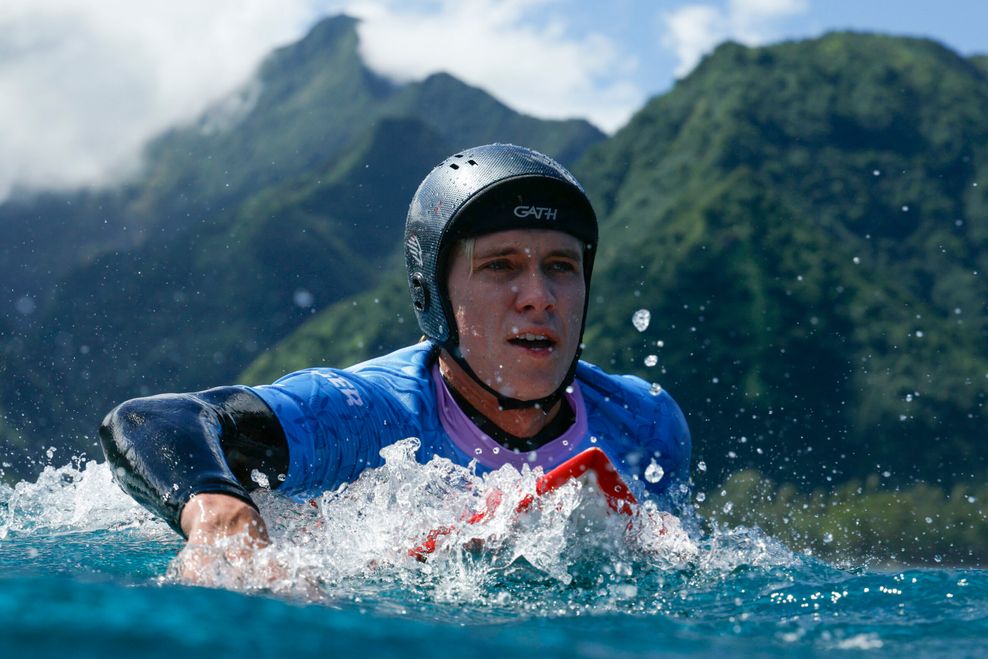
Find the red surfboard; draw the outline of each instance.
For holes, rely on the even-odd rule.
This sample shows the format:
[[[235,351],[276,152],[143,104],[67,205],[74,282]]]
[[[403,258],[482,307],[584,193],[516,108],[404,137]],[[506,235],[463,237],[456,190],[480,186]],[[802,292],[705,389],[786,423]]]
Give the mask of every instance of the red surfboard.
[[[633,505],[637,504],[637,500],[621,478],[613,464],[600,448],[593,447],[578,454],[541,476],[536,482],[536,494],[524,497],[514,509],[519,513],[529,510],[536,501],[536,497],[540,497],[575,479],[579,479],[591,474],[595,477],[597,486],[612,510],[620,514],[631,516],[634,512]],[[435,551],[438,539],[451,533],[456,529],[456,525],[448,525],[431,530],[425,540],[408,551],[409,555],[424,562],[427,556]],[[503,499],[503,492],[494,489],[488,494],[484,508],[464,518],[464,523],[469,524],[477,524],[489,518],[499,507]]]

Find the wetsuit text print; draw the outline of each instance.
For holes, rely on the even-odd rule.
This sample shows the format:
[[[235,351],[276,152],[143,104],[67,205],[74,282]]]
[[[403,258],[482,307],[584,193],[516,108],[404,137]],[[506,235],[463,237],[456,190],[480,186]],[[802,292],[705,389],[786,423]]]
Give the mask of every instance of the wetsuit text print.
[[[344,395],[348,406],[363,406],[363,402],[358,392],[349,381],[344,378],[334,374],[328,374],[320,373],[319,375],[328,381]]]

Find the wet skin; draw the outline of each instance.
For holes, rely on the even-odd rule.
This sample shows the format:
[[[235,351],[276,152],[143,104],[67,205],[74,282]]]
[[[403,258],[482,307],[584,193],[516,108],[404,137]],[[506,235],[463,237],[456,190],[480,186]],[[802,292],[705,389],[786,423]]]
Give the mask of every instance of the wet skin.
[[[578,347],[586,292],[583,271],[583,244],[569,234],[548,230],[509,230],[475,238],[472,258],[460,244],[455,247],[449,272],[447,288],[459,335],[459,345],[464,357],[479,378],[503,395],[524,400],[535,400],[553,393],[564,379]],[[556,411],[522,410],[536,414],[501,414],[494,397],[476,384],[448,357],[442,360],[444,372],[455,388],[486,416],[510,433],[529,437],[540,429]]]

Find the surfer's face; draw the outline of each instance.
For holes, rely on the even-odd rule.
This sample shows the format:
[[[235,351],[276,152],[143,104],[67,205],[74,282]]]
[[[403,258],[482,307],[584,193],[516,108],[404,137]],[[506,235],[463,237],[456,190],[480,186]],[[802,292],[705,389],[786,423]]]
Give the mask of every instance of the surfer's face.
[[[565,233],[549,230],[510,230],[485,235],[472,240],[472,250],[463,248],[463,242],[455,248],[449,272],[448,291],[459,334],[459,345],[464,357],[481,380],[503,395],[524,400],[532,400],[547,396],[557,389],[566,375],[578,347],[586,292],[583,271],[583,247],[579,240]]]

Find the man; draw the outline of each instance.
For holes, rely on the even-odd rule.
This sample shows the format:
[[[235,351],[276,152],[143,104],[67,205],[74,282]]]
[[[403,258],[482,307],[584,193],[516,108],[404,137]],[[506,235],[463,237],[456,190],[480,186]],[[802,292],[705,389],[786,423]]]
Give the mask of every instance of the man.
[[[495,143],[458,153],[437,166],[422,182],[411,203],[406,224],[405,249],[410,295],[426,341],[344,370],[310,369],[289,375],[272,385],[223,387],[193,394],[171,394],[127,401],[109,413],[99,431],[103,448],[121,487],[194,543],[208,544],[242,533],[257,547],[269,542],[265,525],[247,491],[262,480],[290,496],[310,495],[355,479],[362,470],[382,464],[379,449],[409,436],[421,439],[417,458],[424,463],[438,454],[464,466],[475,459],[480,472],[511,464],[548,470],[592,446],[602,449],[638,498],[651,497],[667,510],[678,510],[687,488],[691,440],[682,413],[667,393],[656,393],[640,378],[609,375],[579,360],[597,239],[597,218],[580,184],[561,165],[534,150]]]

